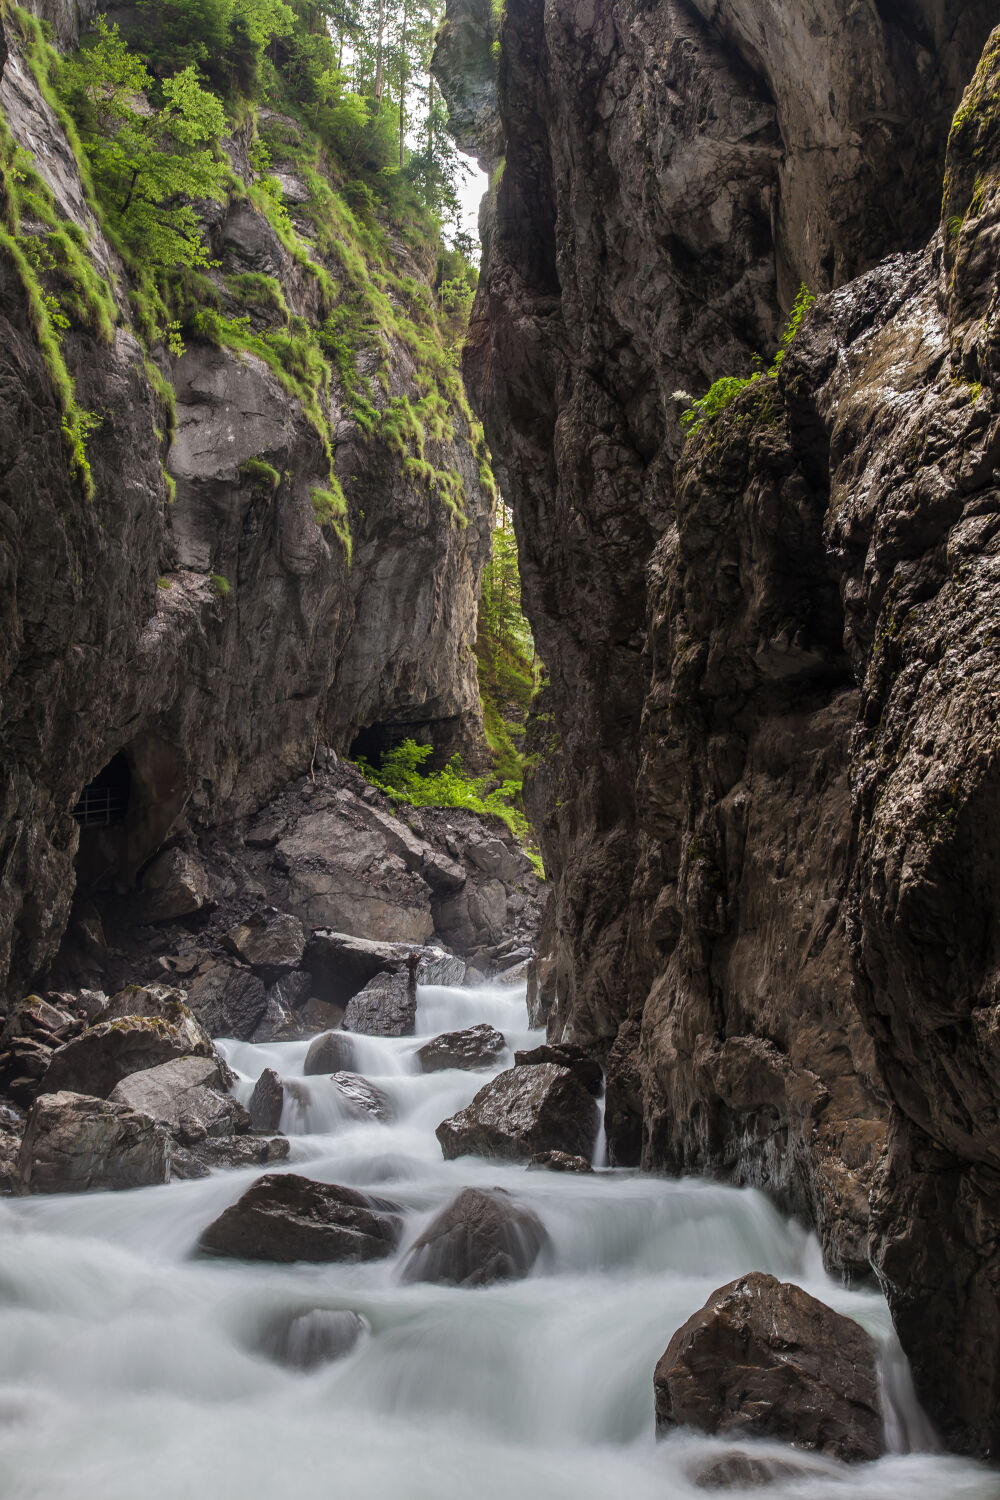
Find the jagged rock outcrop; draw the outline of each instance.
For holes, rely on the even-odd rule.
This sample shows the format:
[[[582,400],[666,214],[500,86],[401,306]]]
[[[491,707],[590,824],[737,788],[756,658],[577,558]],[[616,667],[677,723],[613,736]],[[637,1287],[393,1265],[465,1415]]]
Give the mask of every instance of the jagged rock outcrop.
[[[500,30],[497,102],[506,150],[466,362],[517,528],[527,612],[550,677],[529,733],[539,765],[528,793],[554,888],[530,997],[552,1040],[581,1044],[606,1063],[608,1144],[614,1160],[758,1183],[817,1226],[831,1267],[862,1276],[874,1258],[924,1399],[951,1444],[984,1452],[1000,1444],[996,1122],[1000,1082],[995,1062],[995,670],[992,630],[995,481],[996,43],[957,116],[946,163],[948,125],[996,17],[989,6],[808,4],[793,11],[743,0],[552,6],[509,0]],[[750,375],[752,353],[769,354],[800,280],[823,296],[773,379],[757,381],[686,444],[679,413],[719,375]]]
[[[0,993],[20,996],[56,954],[77,884],[127,891],[169,834],[203,832],[252,811],[313,761],[318,744],[346,752],[359,730],[429,732],[439,750],[476,752],[482,737],[472,643],[479,572],[487,550],[487,508],[472,431],[456,408],[453,438],[429,439],[428,455],[461,487],[466,525],[456,525],[435,487],[406,473],[397,448],[359,431],[346,392],[334,382],[329,413],[353,540],[353,559],[310,502],[311,491],[330,482],[324,440],[302,405],[258,356],[188,340],[182,358],[153,351],[176,393],[176,430],[150,380],[155,373],[133,328],[126,274],[87,206],[74,153],[38,85],[8,16],[0,107],[15,144],[30,152],[52,198],[113,290],[117,327],[109,344],[74,326],[61,340],[80,408],[98,416],[87,443],[95,497],[86,499],[67,462],[60,405],[39,348],[22,279],[9,253],[0,256],[0,448],[6,457],[0,488],[0,762]],[[263,214],[236,193],[209,224],[215,288],[228,316],[247,316],[231,279],[250,272],[275,276],[290,317],[317,321],[319,283],[290,255]],[[122,822],[82,830],[71,814],[85,787],[106,771],[125,802]],[[386,392],[377,386],[378,403],[415,394],[421,378],[408,347],[389,336]],[[70,0],[37,0],[60,40],[71,44],[93,8]],[[428,272],[400,241],[392,245],[397,269],[420,286]],[[232,142],[233,169],[246,172],[246,141]]]
[[[600,1119],[595,1102],[569,1069],[545,1062],[534,1066],[513,1068],[498,1075],[479,1090],[469,1105],[441,1123],[435,1132],[447,1160],[470,1154],[528,1163],[537,1153],[554,1150],[568,1155],[590,1157],[596,1142]]]

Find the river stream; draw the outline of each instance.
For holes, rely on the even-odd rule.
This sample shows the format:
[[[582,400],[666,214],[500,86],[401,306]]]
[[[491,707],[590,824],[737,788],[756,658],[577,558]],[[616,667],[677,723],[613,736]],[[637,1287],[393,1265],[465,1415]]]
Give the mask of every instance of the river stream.
[[[267,1266],[197,1256],[198,1234],[261,1173],[255,1168],[131,1192],[0,1200],[0,1500],[607,1500],[677,1500],[706,1494],[693,1480],[711,1458],[749,1445],[680,1434],[654,1442],[652,1372],[672,1333],[719,1286],[752,1269],[795,1282],[864,1325],[882,1344],[890,1457],[851,1469],[770,1443],[752,1448],[807,1468],[752,1494],[809,1500],[997,1500],[1000,1484],[983,1467],[925,1450],[931,1438],[914,1403],[883,1299],[872,1291],[847,1291],[824,1274],[816,1240],[781,1217],[761,1194],[693,1180],[671,1181],[603,1169],[592,1176],[535,1171],[474,1158],[444,1162],[433,1129],[468,1102],[490,1075],[455,1071],[421,1075],[414,1054],[422,1039],[484,1020],[503,1030],[510,1050],[542,1040],[528,1030],[523,990],[423,988],[414,1039],[357,1038],[357,1067],[392,1101],[393,1124],[351,1119],[327,1078],[308,1078],[287,1098],[281,1126],[293,1140],[285,1170],[377,1192],[406,1210],[406,1232],[397,1256],[375,1264]],[[475,1290],[398,1283],[399,1260],[430,1218],[464,1185],[502,1185],[536,1211],[552,1244],[526,1280]],[[306,1372],[285,1368],[260,1351],[276,1317],[317,1308],[360,1312],[368,1330],[347,1357]],[[259,1045],[221,1042],[245,1100],[264,1067],[300,1081],[308,1042]]]

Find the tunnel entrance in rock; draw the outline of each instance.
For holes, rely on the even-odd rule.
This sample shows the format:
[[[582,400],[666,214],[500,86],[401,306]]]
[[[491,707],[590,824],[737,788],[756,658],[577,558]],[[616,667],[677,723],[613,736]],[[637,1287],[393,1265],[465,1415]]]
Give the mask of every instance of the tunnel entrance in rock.
[[[72,815],[82,828],[105,827],[126,822],[129,804],[132,776],[127,757],[119,751],[112,759],[85,788],[73,809]]]
[[[184,790],[180,755],[176,748],[156,734],[140,736],[116,752],[98,774],[85,786],[71,812],[80,829],[76,866],[78,891],[125,890],[133,888],[138,871],[161,846],[183,805]]]
[[[378,769],[387,754],[410,738],[419,745],[432,745],[433,753],[426,765],[426,769],[441,769],[456,752],[462,753],[466,751],[463,720],[459,715],[447,718],[377,722],[359,730],[350,745],[348,755],[351,760],[363,759]]]

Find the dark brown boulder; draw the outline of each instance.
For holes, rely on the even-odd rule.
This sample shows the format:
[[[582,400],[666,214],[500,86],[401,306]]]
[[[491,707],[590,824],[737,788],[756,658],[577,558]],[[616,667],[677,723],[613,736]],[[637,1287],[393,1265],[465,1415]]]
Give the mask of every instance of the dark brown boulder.
[[[265,1175],[203,1232],[199,1246],[209,1254],[284,1263],[299,1261],[324,1262],[369,1261],[391,1255],[400,1235],[400,1220],[384,1202],[373,1200],[349,1188],[322,1183],[290,1173]]]
[[[354,1048],[350,1037],[341,1031],[331,1030],[317,1036],[311,1044],[306,1055],[303,1070],[305,1076],[328,1074],[339,1071],[348,1071],[352,1069],[354,1058]]]
[[[447,1160],[471,1153],[525,1163],[541,1151],[555,1150],[590,1158],[597,1136],[600,1115],[594,1101],[568,1069],[545,1063],[529,1067],[510,1069],[489,1081],[477,1094],[469,1106],[438,1126],[436,1133]]]
[[[505,1050],[506,1044],[503,1034],[488,1024],[479,1024],[458,1031],[441,1034],[420,1048],[417,1054],[423,1073],[431,1073],[447,1069],[478,1070],[494,1066]]]
[[[849,1462],[873,1460],[885,1452],[875,1343],[858,1324],[825,1306],[798,1287],[762,1273],[752,1273],[721,1288],[674,1334],[654,1373],[657,1431],[685,1425],[712,1434],[741,1434],[778,1439]]]
[[[367,1327],[364,1321],[355,1311],[323,1308],[312,1308],[282,1314],[272,1319],[261,1336],[261,1350],[276,1362],[289,1368],[308,1371],[345,1356],[353,1350]]]
[[[248,1105],[248,1109],[253,1128],[264,1131],[274,1131],[279,1128],[284,1101],[284,1089],[279,1075],[272,1069],[265,1069],[258,1079]]]
[[[501,1189],[485,1190],[466,1188],[433,1221],[412,1246],[400,1271],[404,1282],[429,1282],[467,1287],[485,1286],[498,1281],[526,1277],[548,1239],[539,1218]]]
[[[571,1044],[557,1044],[544,1044],[532,1049],[517,1051],[514,1058],[516,1066],[526,1066],[549,1063],[569,1069],[588,1092],[596,1097],[600,1096],[605,1085],[601,1066],[581,1047]]]
[[[210,1035],[235,1037],[244,1041],[252,1038],[264,1015],[267,1005],[267,991],[263,980],[248,968],[224,962],[211,964],[195,977],[187,996],[188,1003]]]
[[[414,1033],[417,1002],[415,973],[383,973],[377,975],[356,995],[348,1002],[342,1025],[346,1031],[376,1036],[393,1037],[410,1036]]]
[[[695,1486],[700,1489],[713,1490],[760,1488],[794,1478],[807,1478],[816,1472],[803,1465],[734,1451],[712,1460],[699,1469],[694,1478]],[[824,1470],[820,1477],[829,1477]]]
[[[332,1075],[331,1079],[343,1101],[353,1115],[360,1119],[374,1119],[380,1121],[390,1121],[393,1116],[392,1108],[386,1096],[368,1080],[360,1075],[349,1071],[340,1071]]]

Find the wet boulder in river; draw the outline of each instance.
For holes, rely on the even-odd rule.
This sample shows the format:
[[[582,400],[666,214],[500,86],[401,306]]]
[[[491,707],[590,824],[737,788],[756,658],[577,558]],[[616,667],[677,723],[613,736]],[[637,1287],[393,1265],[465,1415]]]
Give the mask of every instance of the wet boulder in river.
[[[493,1067],[507,1047],[503,1034],[489,1024],[478,1024],[461,1030],[442,1034],[420,1047],[416,1054],[423,1072],[430,1073],[450,1069],[475,1070]]]
[[[366,1329],[365,1321],[354,1311],[320,1308],[292,1311],[278,1316],[269,1322],[261,1338],[261,1350],[276,1362],[290,1368],[308,1371],[345,1356],[353,1350]]]
[[[567,1068],[547,1063],[510,1069],[489,1081],[476,1095],[470,1105],[438,1126],[436,1133],[446,1159],[472,1154],[528,1163],[538,1152],[555,1150],[590,1159],[599,1129],[599,1111],[593,1098]]]
[[[285,1135],[263,1136],[256,1133],[221,1137],[208,1137],[189,1147],[175,1147],[171,1159],[171,1177],[184,1180],[206,1177],[211,1169],[230,1169],[271,1165],[288,1158],[291,1144]]]
[[[721,1288],[674,1334],[654,1373],[657,1430],[686,1426],[711,1434],[758,1436],[785,1441],[849,1462],[875,1460],[885,1451],[875,1342],[856,1322],[837,1313],[796,1286],[756,1271]]]
[[[346,1031],[375,1036],[388,1037],[410,1036],[414,1034],[417,1003],[415,980],[407,972],[379,974],[348,1002],[342,1025]]]
[[[278,1074],[272,1069],[265,1069],[258,1079],[248,1105],[249,1114],[254,1129],[272,1131],[279,1129],[284,1101],[284,1087]]]
[[[529,1066],[545,1063],[550,1063],[569,1069],[588,1092],[597,1098],[602,1093],[604,1085],[603,1073],[599,1064],[580,1047],[573,1044],[549,1044],[545,1043],[529,1050],[519,1050],[514,1055],[515,1066]]]
[[[378,1120],[384,1122],[391,1120],[393,1116],[392,1108],[386,1096],[368,1080],[360,1075],[349,1071],[338,1071],[332,1075],[331,1080],[349,1111],[358,1118]]]
[[[165,1131],[150,1118],[127,1105],[69,1091],[42,1094],[31,1107],[19,1153],[18,1174],[21,1191],[33,1193],[72,1193],[126,1189],[162,1183],[168,1181],[171,1144]]]
[[[582,1156],[572,1155],[556,1150],[549,1150],[534,1154],[529,1163],[529,1170],[545,1170],[575,1173],[593,1173],[592,1163]]]
[[[437,1216],[414,1243],[403,1264],[401,1275],[403,1282],[428,1282],[466,1287],[484,1286],[498,1281],[522,1278],[530,1271],[548,1238],[539,1218],[502,1189],[483,1190],[467,1187]]]
[[[371,1261],[391,1255],[398,1242],[402,1223],[391,1205],[345,1187],[321,1183],[291,1173],[264,1175],[201,1234],[200,1248],[213,1255],[286,1263],[298,1261],[325,1262]]]
[[[332,1030],[324,1033],[314,1039],[309,1048],[305,1060],[303,1070],[305,1076],[315,1076],[344,1070],[348,1071],[353,1067],[354,1057],[354,1048],[350,1037],[342,1031]]]

